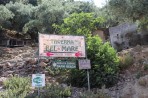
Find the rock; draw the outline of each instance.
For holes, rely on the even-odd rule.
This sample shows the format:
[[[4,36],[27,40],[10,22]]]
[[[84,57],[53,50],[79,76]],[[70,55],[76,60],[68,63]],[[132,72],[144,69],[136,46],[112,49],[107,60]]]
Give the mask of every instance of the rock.
[[[139,86],[148,87],[148,75],[144,77],[142,77],[138,80],[138,84]]]
[[[17,66],[17,69],[21,69],[25,66],[24,65],[21,65]]]
[[[28,63],[32,65],[37,63],[37,59],[35,58],[31,59],[30,60],[29,58]]]
[[[136,93],[133,85],[134,84],[128,83],[124,88],[120,96],[120,98],[134,98],[134,94]]]
[[[3,69],[3,65],[1,63],[0,68],[1,69]]]
[[[8,74],[13,74],[15,72],[13,71],[7,71]]]
[[[2,92],[6,89],[3,89],[3,86],[0,86],[0,92]]]
[[[42,62],[41,61],[39,65],[42,67],[46,67],[48,65],[46,63]]]
[[[50,73],[48,71],[44,71],[44,73],[46,76]]]
[[[3,85],[3,82],[8,78],[2,77],[0,79],[0,85]]]
[[[136,52],[141,52],[142,51],[142,47],[139,45],[138,45],[132,50]]]
[[[49,60],[45,58],[46,59],[40,59],[40,62],[43,62],[48,63],[49,61]]]
[[[7,77],[11,77],[10,78],[14,76],[12,74],[8,74]]]
[[[62,83],[61,86],[61,87],[65,88],[68,87],[67,84]]]
[[[138,98],[148,98],[148,75],[147,75],[143,77],[142,77],[137,81],[135,85],[135,89],[137,93],[135,96],[135,97],[138,96]]]
[[[9,67],[13,66],[12,65],[10,62],[6,62],[6,66]]]

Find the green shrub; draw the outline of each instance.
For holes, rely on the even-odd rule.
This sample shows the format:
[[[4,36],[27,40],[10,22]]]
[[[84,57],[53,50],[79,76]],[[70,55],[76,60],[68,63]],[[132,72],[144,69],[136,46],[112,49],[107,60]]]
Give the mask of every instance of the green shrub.
[[[146,79],[142,77],[142,78],[139,79],[138,82],[140,86],[146,87],[147,85],[148,84]]]
[[[144,70],[147,71],[148,69],[148,64],[144,64]]]
[[[81,93],[80,94],[80,98],[110,98],[108,95],[102,92],[97,92],[95,93],[91,91],[86,91]]]
[[[111,86],[117,82],[117,77],[118,69],[119,59],[117,55],[116,56],[116,51],[111,47],[109,43],[104,43],[104,45],[102,41],[98,36],[94,36],[92,37],[88,37],[86,41],[87,41],[87,55],[88,57],[91,61],[91,70],[89,70],[90,74],[90,81],[91,87],[100,87],[104,85],[107,87]],[[80,70],[74,69],[70,71],[72,72],[71,73],[69,79],[71,81],[71,85],[74,86],[87,86],[87,78],[86,71],[84,70]]]
[[[60,69],[59,68],[49,67],[45,69],[48,71],[49,75],[54,76],[61,74],[60,73]]]
[[[120,58],[120,62],[119,66],[121,70],[125,69],[132,65],[133,63],[133,57],[129,54],[127,54],[121,57],[118,58]]]
[[[144,76],[144,73],[142,71],[138,71],[136,75],[137,80],[138,79],[143,76]]]
[[[49,85],[45,88],[45,93],[43,94],[45,98],[47,97],[54,98],[60,98],[67,97],[71,96],[72,92],[71,91],[71,87],[68,86],[64,87],[60,85],[56,85],[53,84]]]
[[[2,97],[3,98],[24,98],[30,91],[30,84],[31,82],[29,78],[27,78],[15,76],[16,77],[13,77],[9,79],[4,82],[4,86],[6,90],[1,93],[0,94],[0,98]]]

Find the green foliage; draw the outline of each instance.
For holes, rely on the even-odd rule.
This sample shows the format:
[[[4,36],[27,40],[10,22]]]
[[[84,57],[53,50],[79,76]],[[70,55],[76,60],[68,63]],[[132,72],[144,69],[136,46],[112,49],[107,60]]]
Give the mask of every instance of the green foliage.
[[[14,14],[8,9],[4,6],[2,5],[0,5],[0,26],[5,27],[9,27],[10,24],[8,20],[13,18],[14,16]]]
[[[62,85],[54,84],[48,84],[45,88],[41,89],[45,91],[41,93],[40,94],[39,98],[65,98],[70,97],[72,94],[72,90],[70,86],[63,87]],[[24,98],[38,98],[37,96],[37,92],[33,94],[26,97]]]
[[[64,19],[64,23],[60,26],[54,25],[57,29],[58,26],[60,34],[64,34],[79,35],[84,35],[86,36],[87,52],[87,56],[91,61],[92,68],[90,71],[90,77],[91,87],[95,87],[99,86],[100,87],[103,85],[109,86],[113,85],[116,81],[117,79],[116,75],[118,71],[118,66],[119,60],[116,54],[116,51],[111,47],[109,43],[105,43],[103,44],[102,40],[97,36],[91,36],[91,32],[94,30],[95,30],[100,27],[100,28],[104,26],[101,25],[103,24],[105,20],[104,19],[100,17],[96,18],[95,19],[94,14],[90,13],[78,13],[80,14],[75,13]],[[83,70],[72,69],[68,81],[74,86],[87,86],[86,82],[87,80],[85,71]]]
[[[82,12],[87,13],[94,12],[95,11],[95,7],[92,3],[86,2],[76,1],[72,0],[74,1],[69,1],[67,0],[67,2],[65,2],[65,6],[64,6],[66,13],[70,14],[75,13],[81,13]]]
[[[144,70],[147,71],[148,69],[148,64],[144,64]]]
[[[48,70],[49,75],[54,76],[59,75],[61,71],[59,68],[49,67],[51,68],[46,68],[47,72]]]
[[[143,77],[138,80],[138,84],[141,86],[146,87],[148,83],[147,84],[147,79]]]
[[[146,22],[142,20],[146,20],[148,15],[148,4],[147,0],[109,0],[109,5],[108,9],[110,13],[110,15],[115,16],[118,22],[119,21],[129,21],[127,22],[131,21],[135,21],[134,22],[138,20],[140,22],[140,26],[142,26],[143,28],[144,25],[141,24],[147,24],[146,26],[148,26],[148,25],[147,22]]]
[[[80,98],[111,98],[109,96],[102,92],[97,92],[95,93],[91,91],[86,91],[81,93],[80,91]]]
[[[18,77],[16,76],[14,77],[13,77],[9,79],[4,82],[4,86],[6,90],[0,93],[0,97],[5,98],[23,98],[29,93],[30,89],[30,84],[31,82],[29,78]]]
[[[103,27],[103,24],[105,20],[101,17],[98,17],[96,18],[93,13],[85,13],[81,12],[83,13],[75,13],[64,19],[64,23],[61,25],[56,27],[60,28],[59,29],[60,34],[65,34],[80,35],[84,35],[89,36],[89,33],[90,35],[92,31],[98,29],[100,26],[100,28]]]
[[[47,33],[48,33],[52,34],[56,32],[57,28],[54,28],[53,25],[55,24],[59,25],[63,23],[63,18],[64,18],[75,12],[77,13],[84,12],[94,12],[94,5],[90,3],[86,2],[75,1],[59,0],[5,0],[5,3],[4,1],[0,1],[0,3],[5,4],[7,5],[3,6],[0,6],[1,11],[0,12],[0,25],[4,27],[5,28],[12,29],[20,32],[29,33],[32,39],[36,39],[38,37],[36,36],[38,32]],[[1,20],[2,18],[4,21],[4,22]]]
[[[31,80],[28,78],[21,77],[15,76],[9,79],[4,82],[5,91],[1,92],[0,93],[0,98],[38,98],[38,95],[37,92],[31,93],[30,94],[31,90],[30,86],[31,84]],[[72,95],[72,90],[70,86],[61,85],[57,84],[49,84],[45,87],[40,89],[45,92],[40,93],[40,97],[39,98],[63,98],[68,97]]]
[[[0,4],[4,4],[3,5],[11,1],[9,0],[0,0]]]
[[[90,74],[90,79],[91,87],[100,87],[104,85],[107,87],[111,86],[117,82],[117,77],[118,69],[119,59],[117,55],[116,56],[116,51],[111,47],[109,43],[105,43],[103,44],[101,39],[97,36],[92,36],[94,37],[88,37],[86,41],[87,41],[87,55],[88,57],[91,61],[91,70],[89,70]],[[75,69],[71,71],[70,80],[71,78],[71,85],[78,86],[87,86],[87,79],[85,70],[79,70]]]
[[[7,20],[13,18],[14,14],[4,6],[2,5],[0,5],[0,20]]]
[[[14,2],[16,3],[9,2],[11,3],[6,4],[7,9],[8,9],[13,12],[14,16],[15,15],[11,21],[10,21],[12,25],[11,25],[13,29],[18,31],[22,31],[24,25],[32,19],[33,8],[34,10],[33,6],[28,4],[29,5],[26,5],[22,3]]]
[[[127,68],[133,64],[134,63],[133,58],[130,54],[127,54],[125,55],[121,57],[120,56],[120,61],[119,68],[122,70]]]
[[[34,17],[34,19],[30,21],[26,24],[25,25],[23,29],[25,33],[26,32],[30,30],[32,30],[32,28],[37,28],[39,32],[49,33],[53,33],[55,30],[52,26],[52,24],[57,23],[55,24],[60,24],[62,21],[64,13],[64,9],[62,3],[63,5],[62,1],[58,0],[43,0],[45,1],[41,1],[43,2],[35,8]]]
[[[143,76],[144,76],[144,73],[142,71],[138,71],[136,75],[137,80],[138,79]]]

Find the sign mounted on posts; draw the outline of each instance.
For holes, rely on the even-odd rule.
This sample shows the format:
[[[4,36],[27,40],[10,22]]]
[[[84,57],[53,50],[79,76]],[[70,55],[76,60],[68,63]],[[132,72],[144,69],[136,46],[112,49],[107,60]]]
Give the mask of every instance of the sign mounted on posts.
[[[90,60],[86,59],[82,59],[84,60],[79,60],[79,69],[91,69]]]
[[[76,61],[64,60],[54,60],[53,62],[53,66],[59,68],[76,68]]]
[[[32,74],[32,86],[35,87],[44,87],[45,85],[45,74]]]
[[[62,35],[53,35],[43,34],[39,34],[39,56],[52,57],[84,57],[86,56],[85,49],[85,37],[83,36],[78,36]]]

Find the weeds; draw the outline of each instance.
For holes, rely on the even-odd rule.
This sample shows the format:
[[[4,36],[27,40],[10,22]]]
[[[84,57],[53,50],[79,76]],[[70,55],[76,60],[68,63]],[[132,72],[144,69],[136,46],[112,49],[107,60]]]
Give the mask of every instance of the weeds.
[[[120,61],[119,68],[122,70],[127,68],[131,65],[133,64],[133,57],[129,54],[127,54],[121,57],[119,57]]]
[[[17,76],[15,76],[9,79],[4,82],[4,87],[6,90],[0,93],[0,98],[23,98],[28,94],[31,89],[30,87],[30,83],[31,83],[29,78],[25,78]]]
[[[97,92],[95,93],[91,91],[86,91],[82,93],[80,93],[80,98],[110,98],[108,95],[102,92]]]

